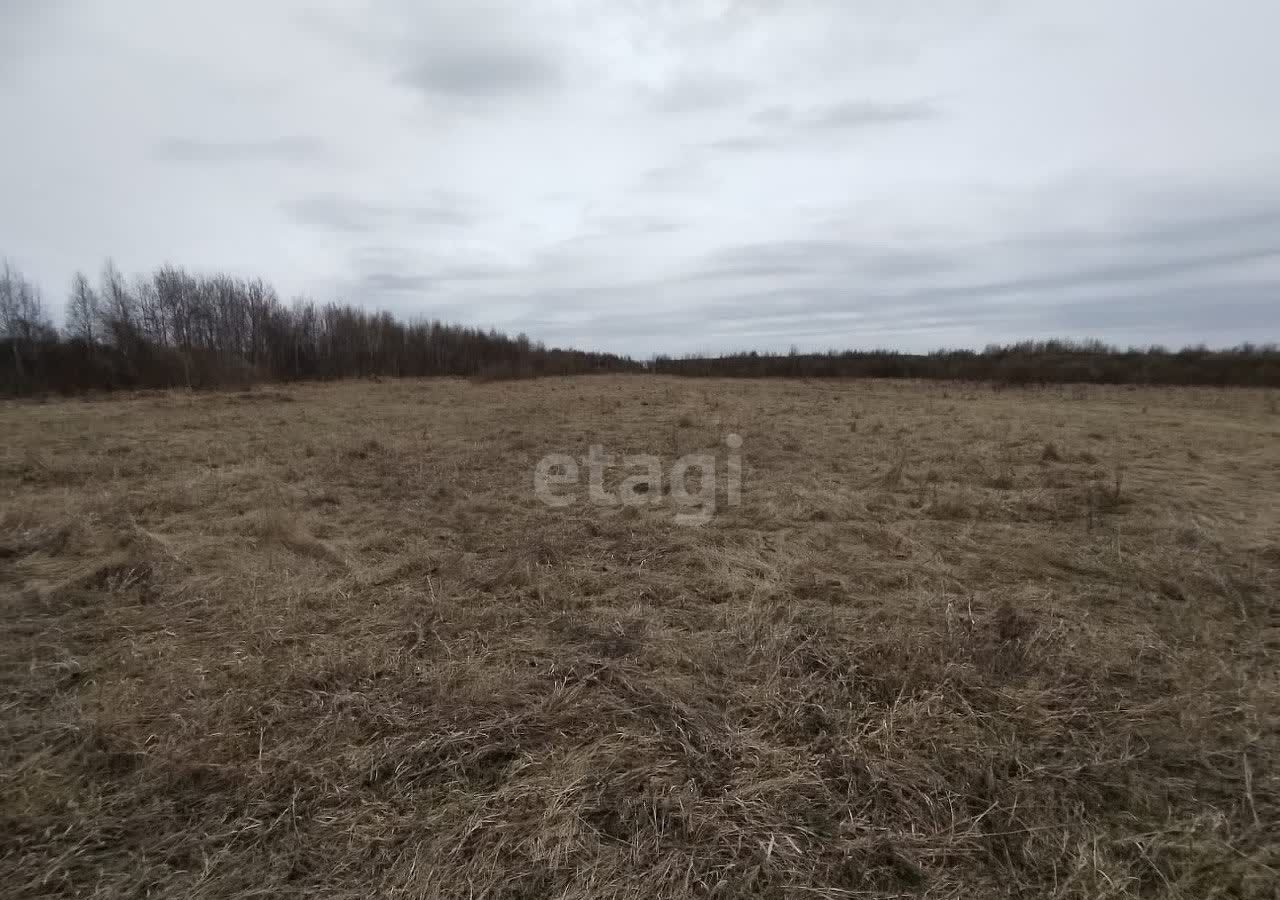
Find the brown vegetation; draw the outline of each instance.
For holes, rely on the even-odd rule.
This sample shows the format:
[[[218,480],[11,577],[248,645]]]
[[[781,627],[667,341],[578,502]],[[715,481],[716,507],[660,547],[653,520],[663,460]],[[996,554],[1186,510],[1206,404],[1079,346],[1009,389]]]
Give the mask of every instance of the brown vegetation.
[[[1277,680],[1280,573],[1280,425],[1261,391],[1116,388],[1002,393],[951,384],[705,380],[601,376],[479,383],[455,379],[336,382],[227,393],[149,392],[96,400],[0,404],[0,600],[4,612],[0,880],[8,895],[441,897],[1273,897],[1280,867],[1280,685]],[[675,527],[668,505],[544,507],[532,493],[533,466],[547,452],[585,453],[592,442],[618,453],[715,450],[730,431],[744,436],[742,500],[699,528]]]

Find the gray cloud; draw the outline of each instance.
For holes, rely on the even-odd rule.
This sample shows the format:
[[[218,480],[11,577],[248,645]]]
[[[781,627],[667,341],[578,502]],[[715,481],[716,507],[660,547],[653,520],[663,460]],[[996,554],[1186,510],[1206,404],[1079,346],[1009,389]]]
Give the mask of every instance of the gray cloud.
[[[438,0],[366,0],[360,3],[333,3],[318,9],[304,3],[294,17],[302,28],[358,60],[397,88],[410,88],[431,100],[472,104],[500,99],[517,100],[534,98],[563,81],[571,55],[565,52],[571,46],[555,26],[551,11],[502,0],[471,0],[465,4]]]
[[[495,98],[537,92],[555,84],[560,79],[560,69],[554,57],[537,53],[528,48],[485,46],[454,48],[433,46],[423,51],[425,57],[402,72],[400,78],[401,82],[432,95],[473,99]]]
[[[631,236],[639,236],[672,233],[680,230],[682,226],[679,221],[662,216],[638,215],[598,215],[591,218],[589,223],[599,231],[588,232],[588,237]]]
[[[968,298],[1014,294],[1039,293],[1090,287],[1114,288],[1128,284],[1175,275],[1190,275],[1246,263],[1280,258],[1280,247],[1262,247],[1199,254],[1194,256],[1137,262],[1122,262],[1033,276],[936,289],[926,292],[933,297]]]
[[[868,277],[890,279],[952,272],[962,267],[961,254],[952,251],[882,245],[866,245],[831,239],[815,239],[757,243],[727,248],[714,252],[684,278],[691,281],[758,279],[775,279],[787,277]]]
[[[792,123],[796,112],[788,105],[775,104],[760,109],[750,116],[751,121],[758,125],[773,126],[787,125]]]
[[[1271,36],[1280,28],[1280,5],[1254,0],[1221,8],[1138,0],[1097,9],[963,0],[960,4],[799,2],[523,3],[512,0],[287,0],[179,8],[164,0],[121,0],[122,5],[0,0],[0,106],[13,126],[0,144],[0,250],[52,295],[108,252],[129,272],[168,258],[192,267],[264,274],[281,290],[518,330],[553,343],[593,344],[623,352],[887,345],[917,349],[1059,333],[1168,343],[1277,338],[1274,290],[1280,281],[1280,131],[1269,86],[1280,74]]]
[[[357,296],[364,296],[370,293],[376,294],[406,292],[421,292],[431,289],[438,281],[431,276],[420,274],[409,274],[393,272],[375,272],[364,275],[360,280]]]
[[[749,255],[740,249],[719,254],[711,261],[684,277],[689,281],[779,280],[785,278],[825,278],[838,277],[873,279],[879,282],[965,270],[965,260],[974,260],[973,248],[959,248],[949,253],[917,253],[820,242],[805,243],[789,242],[773,247],[754,248]],[[1239,249],[1141,261],[1127,261],[1080,267],[999,280],[973,281],[917,288],[911,296],[934,299],[976,299],[1014,294],[1032,294],[1095,286],[1110,287],[1175,275],[1193,274],[1257,261],[1280,260],[1280,245]]]
[[[643,171],[637,180],[637,186],[642,193],[654,191],[678,191],[690,188],[706,171],[707,163],[694,152],[685,149],[678,157]]]
[[[809,129],[852,129],[891,126],[936,119],[942,116],[943,111],[936,99],[916,98],[892,101],[882,101],[865,98],[854,98],[827,104],[790,105],[776,104],[757,109],[749,118],[752,123],[776,130]]]
[[[671,352],[721,352],[786,346],[793,343],[812,350],[906,346],[919,350],[1016,340],[1029,336],[1100,336],[1120,344],[1163,343],[1178,346],[1199,341],[1219,346],[1236,342],[1242,322],[1258,329],[1259,341],[1272,340],[1280,327],[1280,307],[1275,284],[1220,280],[1189,287],[1130,289],[1103,297],[1081,298],[1068,305],[1012,303],[984,296],[965,306],[877,295],[783,290],[739,296],[732,304],[665,309],[659,315],[651,311],[625,312],[610,306],[578,319],[533,314],[520,319],[520,327],[535,333],[631,334]],[[921,343],[920,334],[931,336]]]
[[[721,248],[701,256],[678,275],[625,284],[582,285],[547,291],[547,272],[533,268],[498,276],[486,286],[495,301],[523,297],[535,308],[517,318],[521,329],[552,334],[623,334],[672,350],[716,351],[797,343],[812,350],[838,346],[911,346],[921,350],[947,343],[973,345],[1034,335],[1098,336],[1121,343],[1232,343],[1247,327],[1255,340],[1273,339],[1280,329],[1280,245],[1271,226],[1280,207],[1181,210],[1180,218],[1166,218],[1169,196],[1132,202],[1124,225],[1012,235],[988,241],[872,242],[832,238],[756,242]],[[929,344],[919,345],[919,335],[933,335]],[[565,303],[558,315],[544,309]],[[990,272],[1017,273],[992,278]]]
[[[330,192],[316,192],[288,202],[283,206],[292,219],[300,224],[341,232],[356,234],[404,228],[445,228],[466,226],[474,221],[474,216],[457,200],[446,196],[434,198],[433,202],[421,204],[381,205],[372,204]]]
[[[749,153],[770,150],[780,147],[782,142],[779,138],[760,135],[740,135],[716,140],[704,145],[714,151],[745,152]]]
[[[1134,224],[1109,230],[1030,234],[996,241],[913,248],[835,240],[787,241],[743,245],[711,253],[685,274],[683,281],[712,285],[720,297],[685,313],[693,320],[711,323],[719,347],[748,347],[761,340],[796,340],[821,350],[823,335],[854,335],[864,347],[878,336],[895,336],[900,342],[912,333],[987,335],[990,340],[1014,339],[1021,335],[1099,335],[1122,342],[1229,342],[1245,328],[1257,328],[1254,340],[1273,340],[1280,331],[1280,233],[1275,228],[1280,206],[1241,211],[1204,209],[1177,219],[1147,218],[1162,206],[1131,212]],[[1019,276],[980,278],[981,271],[1023,271]],[[1120,258],[1100,262],[1100,250]]]
[[[39,0],[8,0],[0,5],[0,77],[16,70],[20,57],[26,57],[38,52],[54,11],[52,5]]]
[[[1211,281],[1191,287],[1153,288],[1131,287],[1099,297],[1081,297],[1070,305],[1009,303],[987,295],[975,295],[973,303],[960,307],[950,303],[877,296],[865,297],[856,305],[822,295],[808,296],[791,308],[779,297],[760,297],[756,313],[724,321],[717,334],[746,347],[772,334],[784,339],[805,340],[812,348],[821,349],[823,335],[855,334],[862,346],[874,346],[876,336],[897,335],[899,339],[916,332],[964,332],[988,335],[992,341],[1011,340],[1028,335],[1082,336],[1102,335],[1121,344],[1188,343],[1184,328],[1208,343],[1232,343],[1220,336],[1235,333],[1242,321],[1256,324],[1262,334],[1274,335],[1280,326],[1275,284],[1225,281]]]
[[[327,161],[333,156],[331,150],[324,140],[314,137],[296,135],[273,138],[231,141],[184,138],[168,138],[155,143],[152,156],[159,161],[203,165],[231,163],[267,162],[297,164]]]
[[[897,102],[878,102],[858,100],[838,104],[799,116],[799,121],[811,128],[840,130],[871,128],[919,122],[937,118],[942,114],[934,101],[916,100]]]
[[[705,72],[697,73],[686,73],[670,81],[654,94],[654,104],[659,111],[667,113],[687,113],[704,112],[737,104],[750,96],[751,83],[742,77]]]
[[[1175,287],[1158,290],[1123,290],[1101,299],[1091,299],[1066,306],[1056,306],[1040,311],[1040,318],[1057,331],[1073,333],[1122,329],[1139,337],[1170,322],[1211,337],[1221,330],[1233,330],[1243,323],[1250,323],[1264,340],[1273,340],[1280,331],[1280,291],[1275,281],[1259,283],[1222,281],[1191,287]]]
[[[758,129],[755,133],[732,136],[713,141],[705,145],[709,150],[747,153],[769,150],[782,150],[803,145],[822,133],[834,134],[894,128],[937,119],[943,115],[942,110],[934,100],[915,99],[895,102],[881,102],[866,100],[850,100],[824,106],[797,107],[774,105],[759,109],[749,117],[749,122]]]
[[[1216,278],[1255,263],[1280,262],[1280,206],[1233,212],[1208,210],[1176,220],[1150,219],[1125,227],[1093,231],[1042,232],[986,242],[912,246],[866,243],[832,239],[757,243],[725,248],[708,255],[682,277],[686,280],[710,282],[762,281],[772,283],[790,279],[803,294],[841,305],[869,292],[884,299],[931,304],[964,300],[963,309],[986,298],[1045,295],[1051,299],[1079,289],[1132,293],[1134,284],[1171,278]],[[979,271],[1020,271],[1024,274],[1000,278],[978,278]],[[805,285],[819,281],[825,288],[815,293]],[[1118,258],[1098,259],[1100,250]],[[885,294],[885,288],[896,288],[896,294]]]
[[[1018,236],[1014,239],[1026,247],[1038,247],[1052,252],[1066,243],[1075,247],[1115,247],[1117,239],[1123,240],[1130,249],[1140,249],[1144,246],[1174,248],[1225,241],[1235,245],[1242,241],[1266,247],[1280,248],[1280,196],[1248,196],[1243,200],[1247,204],[1263,203],[1260,207],[1240,210],[1233,208],[1214,210],[1212,206],[1233,199],[1231,190],[1220,189],[1206,197],[1196,197],[1193,192],[1173,190],[1157,200],[1158,208],[1144,212],[1147,217],[1157,214],[1168,217],[1147,220],[1125,231],[1046,231]],[[1186,218],[1186,210],[1200,210],[1202,215],[1192,218]]]
[[[419,315],[423,309],[413,310],[412,303],[430,300],[433,315],[439,316],[443,296],[481,285],[503,285],[517,273],[507,266],[486,262],[445,259],[404,246],[363,246],[350,253],[350,264],[354,274],[342,283],[340,292],[350,300],[398,310],[407,315]]]

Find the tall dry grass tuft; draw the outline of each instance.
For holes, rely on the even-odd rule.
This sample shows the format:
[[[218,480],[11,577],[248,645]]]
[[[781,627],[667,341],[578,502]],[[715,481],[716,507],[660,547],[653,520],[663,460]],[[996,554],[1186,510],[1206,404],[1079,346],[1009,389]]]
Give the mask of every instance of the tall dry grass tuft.
[[[884,475],[881,482],[884,488],[888,490],[894,490],[900,487],[904,474],[907,457],[906,448],[900,448],[895,459]]]
[[[260,511],[252,517],[249,532],[268,545],[277,545],[301,554],[335,563],[345,568],[347,564],[341,554],[330,545],[311,534],[296,512],[277,506]]]

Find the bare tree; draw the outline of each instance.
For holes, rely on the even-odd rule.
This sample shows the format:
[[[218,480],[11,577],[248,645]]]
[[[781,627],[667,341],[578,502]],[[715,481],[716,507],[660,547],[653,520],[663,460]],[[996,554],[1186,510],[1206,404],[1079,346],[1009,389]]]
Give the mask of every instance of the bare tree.
[[[29,347],[38,340],[43,340],[56,335],[45,313],[40,291],[6,261],[0,274],[0,338],[6,338],[11,345],[15,371],[21,378],[25,373],[22,355],[23,347]]]
[[[27,342],[50,336],[52,326],[44,310],[43,303],[39,290],[6,261],[0,279],[0,336]]]
[[[124,349],[136,335],[137,318],[135,304],[124,277],[112,260],[108,259],[104,264],[101,277],[100,300],[101,317],[104,328],[104,336],[109,336],[116,345]]]
[[[91,344],[95,342],[100,335],[100,322],[101,313],[99,299],[88,279],[83,273],[78,271],[73,278],[71,292],[67,302],[66,318],[68,335],[82,339]]]
[[[157,289],[152,276],[138,275],[133,280],[132,294],[138,318],[139,328],[147,340],[158,346],[167,346],[169,341],[166,312],[160,301]]]
[[[22,276],[11,268],[9,263],[5,260],[0,277],[0,336],[11,338],[15,336],[14,332],[18,319],[18,282]]]

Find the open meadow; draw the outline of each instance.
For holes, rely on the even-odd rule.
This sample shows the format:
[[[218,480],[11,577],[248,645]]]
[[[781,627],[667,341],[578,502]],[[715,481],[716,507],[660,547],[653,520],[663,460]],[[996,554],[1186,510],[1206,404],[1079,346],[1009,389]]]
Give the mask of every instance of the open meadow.
[[[1059,387],[1007,390],[957,383],[705,379],[604,375],[485,383],[446,378],[277,385],[233,392],[158,392],[0,405],[0,891],[9,896],[279,896],[472,898],[1275,897],[1280,880],[1280,421],[1275,393],[1242,389]],[[549,453],[585,457],[593,444],[612,455],[652,453],[665,481],[638,486],[632,470],[611,466],[593,501],[587,463],[539,496],[535,474]],[[697,452],[716,464],[688,483],[700,526],[678,521],[670,471]]]

